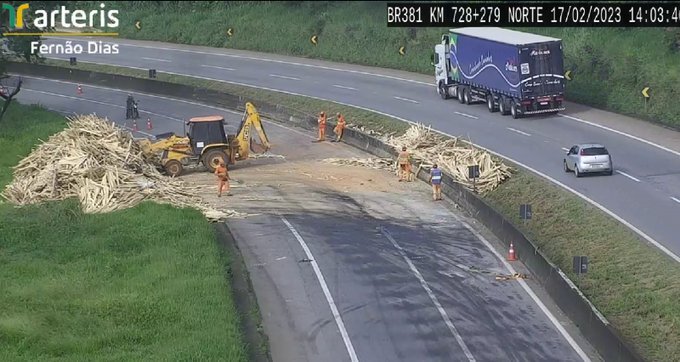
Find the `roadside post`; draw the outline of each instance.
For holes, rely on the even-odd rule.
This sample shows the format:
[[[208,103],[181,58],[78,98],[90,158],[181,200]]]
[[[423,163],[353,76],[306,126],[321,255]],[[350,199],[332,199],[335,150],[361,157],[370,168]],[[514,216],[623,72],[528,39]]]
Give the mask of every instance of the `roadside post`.
[[[573,272],[580,277],[582,275],[588,273],[589,261],[587,256],[574,256],[573,259]]]
[[[523,220],[523,224],[526,225],[527,220],[530,220],[532,217],[532,208],[531,204],[523,204],[521,205],[520,206],[520,219]]]
[[[480,174],[479,169],[479,165],[472,165],[468,166],[468,178],[473,180],[473,189],[474,193],[477,193],[476,184],[476,179],[479,178]]]
[[[645,112],[647,112],[648,104],[650,97],[649,92],[650,88],[648,87],[644,87],[641,92],[644,98],[644,102]]]

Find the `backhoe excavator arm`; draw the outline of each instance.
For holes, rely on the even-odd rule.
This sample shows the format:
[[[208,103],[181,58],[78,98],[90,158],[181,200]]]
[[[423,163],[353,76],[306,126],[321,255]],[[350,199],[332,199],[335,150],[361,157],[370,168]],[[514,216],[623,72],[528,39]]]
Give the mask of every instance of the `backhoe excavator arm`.
[[[252,103],[248,102],[245,104],[246,109],[244,115],[238,130],[236,138],[237,138],[239,147],[238,151],[239,159],[247,159],[250,149],[254,152],[260,153],[269,151],[271,147],[270,143],[262,124],[260,116],[255,107]],[[257,145],[264,149],[260,150],[251,149],[253,145],[251,142],[251,135],[250,131],[251,127],[254,127],[258,133],[260,139],[261,145]]]

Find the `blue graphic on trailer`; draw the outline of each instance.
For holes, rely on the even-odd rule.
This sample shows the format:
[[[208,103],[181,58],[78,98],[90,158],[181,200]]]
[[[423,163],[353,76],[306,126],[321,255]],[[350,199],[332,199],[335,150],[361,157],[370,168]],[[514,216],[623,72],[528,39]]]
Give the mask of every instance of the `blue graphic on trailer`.
[[[480,85],[484,85],[511,93],[519,92],[518,88],[521,84],[519,70],[518,50],[516,46],[497,43],[490,47],[490,42],[483,40],[451,33],[450,40],[450,60],[451,72],[454,79],[460,81],[466,81]],[[464,50],[459,52],[459,48]]]

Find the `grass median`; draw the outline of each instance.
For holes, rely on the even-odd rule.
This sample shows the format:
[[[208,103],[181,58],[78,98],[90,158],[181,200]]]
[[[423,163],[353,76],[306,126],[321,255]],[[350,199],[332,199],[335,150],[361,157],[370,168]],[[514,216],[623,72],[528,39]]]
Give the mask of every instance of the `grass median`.
[[[680,358],[680,301],[680,265],[652,246],[645,244],[631,231],[598,209],[574,195],[523,169],[518,169],[511,179],[482,197],[501,211],[533,240],[554,263],[564,270],[594,304],[647,359],[668,361]],[[225,83],[158,72],[158,80],[207,88],[245,97],[257,106],[258,102],[277,103],[314,116],[319,110],[343,113],[349,123],[361,124],[370,129],[383,129],[399,134],[408,128],[406,124],[395,119],[352,107],[315,99]],[[142,70],[80,63],[78,69],[145,78],[149,75]],[[571,273],[573,255],[587,255],[591,262],[589,273],[579,279]],[[522,224],[518,217],[519,204],[532,203],[534,215],[530,222]],[[67,66],[67,62],[49,61],[53,65]]]
[[[0,283],[3,287],[0,296],[0,361],[54,359],[77,360],[214,360],[247,361],[247,350],[242,337],[240,317],[235,308],[227,274],[232,257],[219,249],[213,227],[199,211],[148,203],[124,211],[95,215],[82,214],[77,199],[17,208],[3,202],[0,206]],[[38,107],[13,103],[0,123],[0,188],[11,182],[12,166],[29,153],[37,143],[62,130],[66,124],[63,116]]]

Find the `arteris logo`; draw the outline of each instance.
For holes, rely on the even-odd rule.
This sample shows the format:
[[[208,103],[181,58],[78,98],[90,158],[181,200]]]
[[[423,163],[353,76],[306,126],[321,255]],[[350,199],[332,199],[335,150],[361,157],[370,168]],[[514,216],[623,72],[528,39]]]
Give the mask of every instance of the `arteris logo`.
[[[63,6],[49,11],[41,9],[35,10],[32,15],[29,10],[30,6],[28,2],[17,6],[3,2],[2,7],[2,13],[8,12],[8,16],[9,24],[3,24],[12,30],[26,28],[29,22],[36,29],[44,30],[60,26],[66,28],[117,28],[119,24],[119,19],[117,18],[118,10],[113,9],[105,10],[106,5],[101,3],[98,10],[70,10]]]

